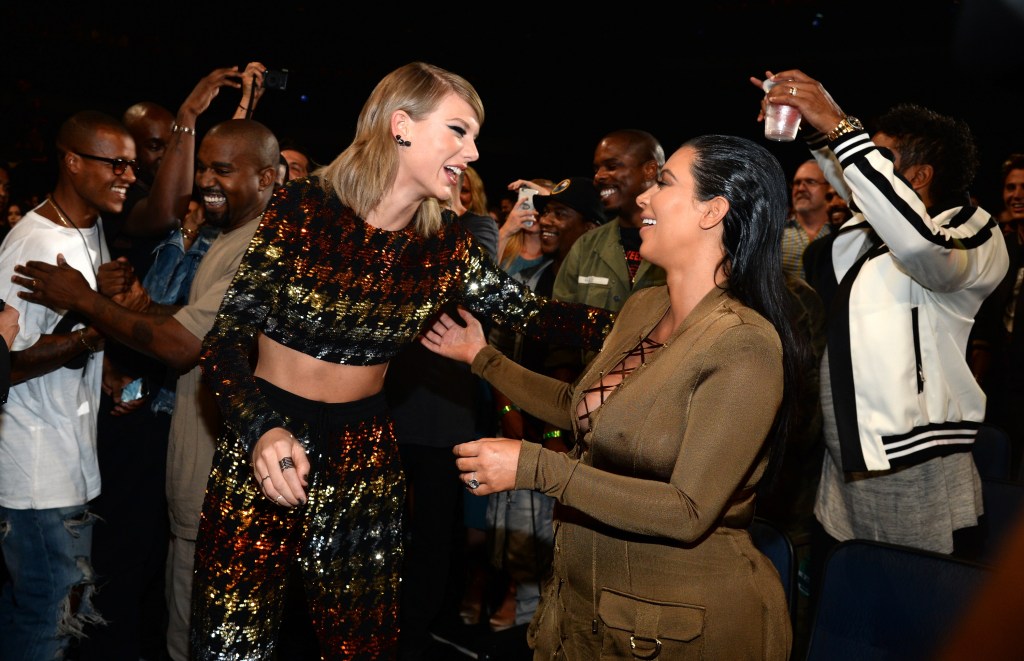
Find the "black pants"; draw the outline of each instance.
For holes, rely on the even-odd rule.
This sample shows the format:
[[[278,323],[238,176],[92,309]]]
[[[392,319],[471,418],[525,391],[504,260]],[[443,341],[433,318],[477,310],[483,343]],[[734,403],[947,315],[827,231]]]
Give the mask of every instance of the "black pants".
[[[430,628],[444,607],[455,611],[453,596],[459,593],[452,585],[452,559],[461,549],[460,541],[464,536],[462,521],[462,487],[451,448],[399,444],[408,495],[405,519],[405,538],[406,548],[403,570],[400,618],[399,659],[419,659],[422,652],[431,643]]]
[[[92,603],[109,624],[88,627],[79,644],[78,656],[83,661],[109,661],[163,658],[166,602],[164,594],[165,565],[169,536],[169,525],[165,492],[166,461],[170,416],[163,413],[153,413],[146,407],[121,416],[109,415],[114,402],[103,394],[98,420],[97,448],[103,493],[90,503],[90,510],[99,517],[93,531],[92,565],[97,575],[97,590]]]

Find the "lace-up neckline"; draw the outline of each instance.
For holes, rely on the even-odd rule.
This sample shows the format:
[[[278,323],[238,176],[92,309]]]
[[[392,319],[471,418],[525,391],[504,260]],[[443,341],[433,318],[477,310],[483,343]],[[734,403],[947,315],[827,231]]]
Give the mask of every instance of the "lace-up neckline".
[[[611,394],[633,373],[643,365],[650,361],[654,354],[665,345],[645,336],[640,342],[631,349],[623,354],[622,358],[610,371],[601,374],[596,385],[583,391],[583,396],[577,408],[580,432],[584,433],[590,430],[591,417],[604,403]]]

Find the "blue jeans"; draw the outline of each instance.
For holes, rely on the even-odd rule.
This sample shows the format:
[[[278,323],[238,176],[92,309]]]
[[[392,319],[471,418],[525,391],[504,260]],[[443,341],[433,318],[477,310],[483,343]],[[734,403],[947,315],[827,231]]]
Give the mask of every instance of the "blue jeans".
[[[72,636],[80,636],[85,623],[103,623],[102,618],[93,610],[91,602],[95,578],[91,565],[92,528],[95,518],[85,505],[39,510],[17,510],[0,507],[0,548],[11,579],[0,592],[0,661],[37,661],[63,658]]]
[[[487,516],[494,549],[493,563],[506,571],[516,584],[516,625],[529,624],[539,604],[541,587],[551,571],[554,542],[553,517],[555,499],[542,493],[524,489],[491,494],[489,498]]]

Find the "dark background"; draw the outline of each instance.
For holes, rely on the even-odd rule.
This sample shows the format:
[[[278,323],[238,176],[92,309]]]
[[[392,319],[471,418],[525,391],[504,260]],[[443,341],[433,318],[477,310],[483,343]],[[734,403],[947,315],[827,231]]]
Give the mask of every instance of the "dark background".
[[[381,76],[411,60],[425,60],[460,73],[477,87],[488,111],[479,141],[481,160],[475,164],[493,200],[515,178],[586,176],[592,172],[592,152],[601,135],[616,128],[644,128],[657,136],[669,154],[686,139],[704,133],[730,133],[766,142],[790,173],[809,154],[801,143],[767,143],[756,120],[760,94],[746,79],[770,69],[800,68],[823,83],[844,110],[866,121],[897,101],[913,101],[968,120],[980,144],[982,165],[974,192],[993,213],[1001,207],[999,165],[1009,152],[1024,151],[1024,123],[1014,90],[1024,77],[1024,0],[901,0],[858,2],[720,0],[716,2],[527,6],[519,4],[426,3],[410,6],[327,3],[111,3],[5,2],[0,10],[0,157],[21,162],[52,143],[52,134],[67,114],[89,107],[118,115],[135,101],[154,100],[175,111],[199,79],[217,67],[260,61],[269,67],[289,69],[287,90],[266,92],[255,115],[280,137],[299,141],[321,162],[328,162],[349,142],[362,104]],[[229,116],[240,98],[233,90],[223,93],[200,119],[200,131]]]

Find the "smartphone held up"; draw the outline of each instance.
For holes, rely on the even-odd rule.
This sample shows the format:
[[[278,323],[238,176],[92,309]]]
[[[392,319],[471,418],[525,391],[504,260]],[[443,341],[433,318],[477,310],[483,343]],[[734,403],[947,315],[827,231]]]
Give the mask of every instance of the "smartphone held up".
[[[533,203],[533,198],[537,191],[536,189],[524,185],[519,187],[518,194],[517,207],[522,210],[527,211],[536,211],[535,207]],[[531,219],[523,221],[522,225],[526,227],[532,227],[536,221]]]

